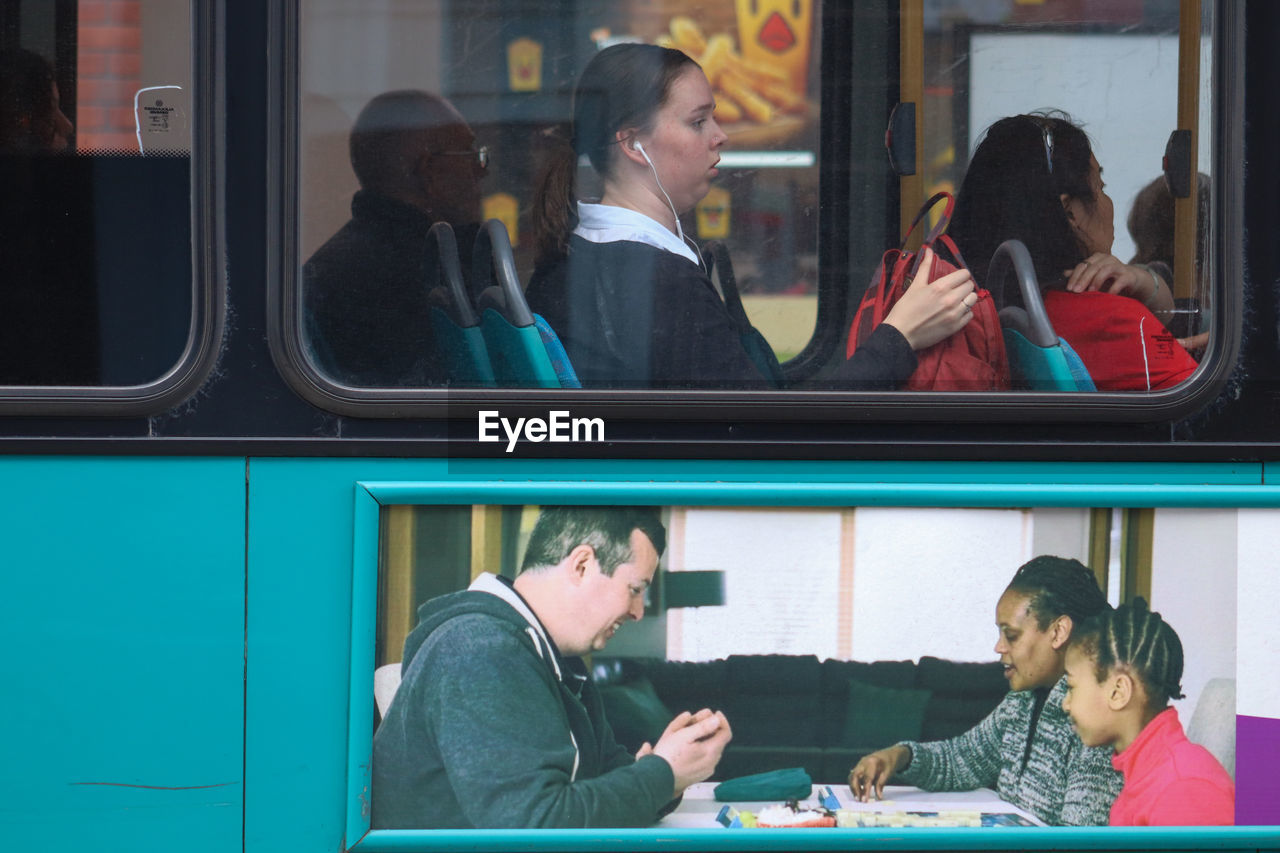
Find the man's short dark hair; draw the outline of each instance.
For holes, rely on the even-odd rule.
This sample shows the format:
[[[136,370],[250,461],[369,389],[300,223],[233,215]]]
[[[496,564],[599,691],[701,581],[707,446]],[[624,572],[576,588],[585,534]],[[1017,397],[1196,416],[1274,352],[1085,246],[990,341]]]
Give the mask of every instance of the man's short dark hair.
[[[603,573],[611,577],[618,566],[634,559],[630,541],[632,532],[638,530],[647,536],[659,556],[664,552],[666,541],[666,532],[656,509],[647,507],[580,506],[575,507],[543,507],[530,538],[520,571],[557,565],[577,546],[585,544],[593,548]]]

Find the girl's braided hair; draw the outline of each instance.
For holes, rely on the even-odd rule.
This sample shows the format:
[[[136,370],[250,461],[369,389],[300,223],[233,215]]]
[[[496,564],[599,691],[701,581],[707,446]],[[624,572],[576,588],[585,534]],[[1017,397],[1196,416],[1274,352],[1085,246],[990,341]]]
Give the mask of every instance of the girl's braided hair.
[[[1170,699],[1184,698],[1180,684],[1184,663],[1182,644],[1173,628],[1157,613],[1151,611],[1146,600],[1139,596],[1130,603],[1109,611],[1100,613],[1085,622],[1072,636],[1071,644],[1093,659],[1096,677],[1101,682],[1113,668],[1126,669],[1141,681],[1146,690],[1149,706],[1162,709]]]

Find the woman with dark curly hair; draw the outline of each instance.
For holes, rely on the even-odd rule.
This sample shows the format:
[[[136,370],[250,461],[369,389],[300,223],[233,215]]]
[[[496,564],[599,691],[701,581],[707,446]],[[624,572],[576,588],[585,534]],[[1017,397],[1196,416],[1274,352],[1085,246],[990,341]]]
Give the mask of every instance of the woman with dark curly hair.
[[[1174,386],[1185,380],[1198,365],[1157,317],[1174,308],[1169,283],[1148,265],[1124,263],[1112,254],[1114,208],[1086,133],[1063,113],[1008,116],[989,127],[973,155],[960,190],[950,232],[972,270],[981,278],[998,246],[1007,239],[1020,239],[1030,251],[1053,330],[1079,354],[1099,390],[1152,390]],[[986,284],[1001,301],[999,284],[991,281]],[[1016,302],[1016,294],[1008,293],[1005,302]]]

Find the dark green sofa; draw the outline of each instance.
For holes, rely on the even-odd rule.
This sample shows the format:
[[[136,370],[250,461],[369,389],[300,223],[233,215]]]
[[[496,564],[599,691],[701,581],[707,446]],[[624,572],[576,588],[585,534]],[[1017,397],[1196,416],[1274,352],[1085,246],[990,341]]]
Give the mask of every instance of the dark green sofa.
[[[646,658],[594,658],[591,668],[618,740],[633,751],[645,740],[655,741],[674,713],[708,707],[725,712],[735,734],[713,778],[719,780],[785,767],[803,766],[816,782],[844,782],[851,767],[865,754],[903,739],[930,740],[947,738],[969,729],[991,711],[1008,691],[999,663],[962,663],[925,656],[918,661],[820,661],[814,656],[770,655],[737,655],[721,660],[695,663]]]

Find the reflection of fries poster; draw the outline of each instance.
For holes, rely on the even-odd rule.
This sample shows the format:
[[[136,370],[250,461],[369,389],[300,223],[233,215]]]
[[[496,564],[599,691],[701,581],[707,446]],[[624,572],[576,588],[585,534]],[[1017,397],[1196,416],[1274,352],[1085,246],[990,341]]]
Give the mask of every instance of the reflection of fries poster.
[[[809,91],[818,60],[814,27],[819,0],[710,0],[702,3],[674,0],[651,2],[635,2],[626,25],[634,37],[682,50],[699,62],[716,92],[717,119],[736,145],[778,146],[797,143],[806,130],[811,133],[817,111],[816,94]]]

